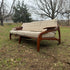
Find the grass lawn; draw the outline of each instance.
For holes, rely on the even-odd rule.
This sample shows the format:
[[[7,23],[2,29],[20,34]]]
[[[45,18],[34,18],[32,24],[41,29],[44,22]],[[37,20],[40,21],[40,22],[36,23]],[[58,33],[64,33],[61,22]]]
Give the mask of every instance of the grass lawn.
[[[2,27],[1,25],[0,28],[0,70],[70,70],[70,27],[64,27],[66,26],[62,27],[61,25],[61,33],[62,43],[59,45],[56,44],[59,42],[55,41],[42,41],[41,44],[40,48],[40,52],[38,54],[36,47],[37,49],[36,44],[36,40],[23,40],[21,44],[18,44],[18,37],[13,36],[11,41],[10,39],[9,41],[9,31],[14,27],[22,25],[20,24],[6,24]]]

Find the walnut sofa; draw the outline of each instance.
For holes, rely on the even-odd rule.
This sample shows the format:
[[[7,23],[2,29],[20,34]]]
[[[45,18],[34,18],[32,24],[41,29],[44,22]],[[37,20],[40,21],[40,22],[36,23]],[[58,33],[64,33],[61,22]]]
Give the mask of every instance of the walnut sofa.
[[[21,41],[22,37],[34,38],[37,39],[37,51],[41,50],[40,49],[40,41],[43,40],[57,40],[60,45],[61,41],[60,30],[60,28],[57,24],[57,21],[55,20],[48,20],[44,21],[40,21],[28,23],[22,23],[24,24],[20,27],[13,28],[10,32],[10,39],[11,41],[11,36],[14,35],[18,35],[19,37],[19,44]],[[56,31],[58,31],[58,38],[55,38]]]

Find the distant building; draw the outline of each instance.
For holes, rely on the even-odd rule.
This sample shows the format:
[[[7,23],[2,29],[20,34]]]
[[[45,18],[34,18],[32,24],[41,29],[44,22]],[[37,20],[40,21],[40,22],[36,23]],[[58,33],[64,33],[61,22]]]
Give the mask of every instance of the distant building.
[[[11,16],[7,17],[4,19],[4,23],[14,23]]]
[[[70,26],[70,20],[59,20],[57,21],[59,25],[68,26]]]

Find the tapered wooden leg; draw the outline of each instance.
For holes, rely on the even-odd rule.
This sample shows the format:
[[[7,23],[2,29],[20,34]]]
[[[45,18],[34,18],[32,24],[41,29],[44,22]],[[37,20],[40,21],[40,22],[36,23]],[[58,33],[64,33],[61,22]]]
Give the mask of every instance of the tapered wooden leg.
[[[37,50],[39,53],[40,47],[40,38],[38,38],[37,41]]]
[[[59,37],[59,45],[61,42],[61,36],[60,31],[60,27],[58,27],[58,31]]]
[[[23,37],[19,36],[19,45],[21,42],[21,38]]]
[[[11,34],[12,36],[11,32],[9,36],[10,38],[11,41]]]
[[[61,39],[59,39],[59,44],[61,44]]]

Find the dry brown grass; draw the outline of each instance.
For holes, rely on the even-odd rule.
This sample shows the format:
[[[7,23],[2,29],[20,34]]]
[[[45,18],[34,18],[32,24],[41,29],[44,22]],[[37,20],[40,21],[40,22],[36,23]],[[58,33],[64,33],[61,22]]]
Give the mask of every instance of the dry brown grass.
[[[41,44],[40,48],[40,52],[38,54],[36,47],[36,40],[23,40],[21,44],[18,44],[18,37],[14,37],[14,35],[12,40],[9,40],[9,32],[11,29],[11,28],[22,25],[20,24],[13,24],[9,25],[5,25],[4,27],[0,26],[0,70],[70,70],[70,27],[61,27],[61,33],[62,43],[59,45],[58,46],[56,41],[42,41]]]

